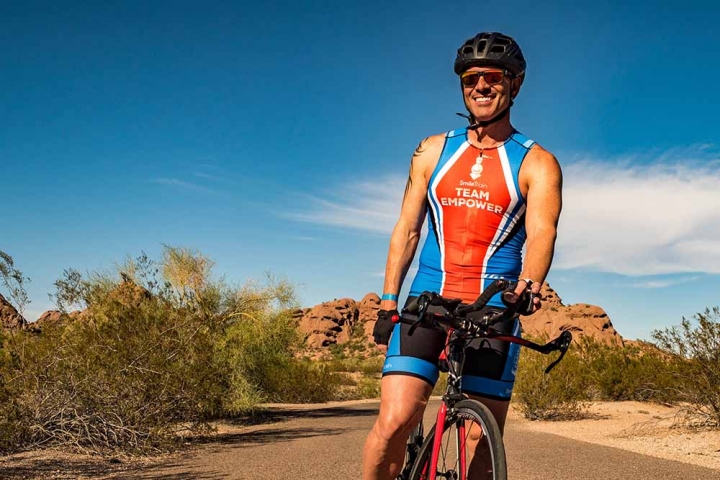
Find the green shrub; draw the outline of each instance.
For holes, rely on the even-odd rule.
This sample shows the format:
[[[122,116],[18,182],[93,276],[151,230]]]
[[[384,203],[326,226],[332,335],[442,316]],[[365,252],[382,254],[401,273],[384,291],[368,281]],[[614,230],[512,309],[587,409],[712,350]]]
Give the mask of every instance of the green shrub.
[[[36,445],[64,445],[95,452],[119,449],[131,453],[147,453],[172,447],[180,430],[203,431],[212,417],[245,413],[264,401],[320,401],[330,398],[335,385],[326,371],[295,359],[293,355],[298,339],[294,323],[284,313],[293,303],[292,289],[284,282],[269,280],[266,285],[249,284],[238,289],[210,277],[212,262],[196,251],[166,246],[162,261],[157,264],[144,256],[118,266],[121,281],[108,274],[93,273],[86,275],[68,269],[57,283],[56,301],[62,310],[84,309],[78,320],[43,326],[40,335],[23,330],[4,340],[0,354],[0,447],[5,451]]]
[[[383,365],[384,367],[385,357],[382,355],[378,355],[361,360],[359,367],[359,371],[367,375],[378,375],[382,373]]]
[[[564,359],[548,374],[543,373],[551,361],[549,357],[524,348],[520,358],[513,399],[518,405],[520,410],[525,417],[532,420],[562,420],[578,418],[584,414],[587,388],[587,376],[578,373],[582,372],[584,365],[577,348],[571,347]]]
[[[678,380],[671,375],[672,362],[668,361],[668,355],[651,345],[641,343],[637,346],[621,346],[602,343],[588,337],[575,338],[565,358],[547,376],[542,372],[557,354],[546,356],[524,349],[521,356],[514,398],[527,418],[534,419],[576,418],[583,415],[585,403],[591,401],[620,401],[625,400],[671,402],[678,400],[677,391]]]
[[[679,400],[687,403],[686,420],[692,424],[716,427],[720,427],[720,308],[714,307],[694,316],[695,322],[683,318],[681,325],[652,332],[657,345],[669,358],[668,362],[673,380],[674,390]]]
[[[374,399],[380,397],[380,380],[381,379],[369,376],[363,376],[359,381],[356,390],[358,399]]]
[[[0,452],[13,450],[16,446],[25,443],[29,437],[28,422],[29,411],[19,402],[19,391],[12,380],[14,375],[17,371],[17,358],[7,346],[9,339],[0,329]]]
[[[260,381],[260,388],[266,399],[273,402],[294,403],[312,403],[325,402],[334,398],[334,396],[342,382],[337,375],[333,375],[325,368],[291,359],[286,359],[280,363],[268,365],[263,371],[267,376]]]
[[[576,374],[588,377],[585,381],[589,387],[588,397],[593,400],[621,401],[625,400],[648,401],[671,401],[673,397],[670,388],[671,379],[669,373],[667,361],[658,349],[650,345],[639,346],[620,346],[601,343],[589,337],[582,337],[573,342],[582,361],[582,371]]]
[[[366,358],[360,357],[346,357],[338,358],[336,357],[322,362],[331,372],[358,372],[369,375],[382,373],[382,368],[384,363],[385,357],[381,355],[377,355],[375,356]]]

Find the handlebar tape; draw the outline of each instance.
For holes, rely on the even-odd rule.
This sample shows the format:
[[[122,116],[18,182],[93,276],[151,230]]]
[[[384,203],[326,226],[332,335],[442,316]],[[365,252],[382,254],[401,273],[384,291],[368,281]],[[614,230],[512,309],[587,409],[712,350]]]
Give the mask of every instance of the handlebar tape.
[[[461,306],[457,308],[456,313],[459,315],[463,315],[470,312],[479,310],[486,306],[492,297],[498,293],[504,290],[509,286],[509,282],[504,279],[498,279],[491,283],[483,292],[473,304],[466,306]]]

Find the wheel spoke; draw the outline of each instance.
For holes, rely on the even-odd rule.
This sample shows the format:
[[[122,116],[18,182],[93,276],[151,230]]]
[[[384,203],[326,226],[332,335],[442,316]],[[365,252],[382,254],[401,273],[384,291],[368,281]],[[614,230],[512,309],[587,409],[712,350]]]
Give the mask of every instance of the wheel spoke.
[[[493,417],[486,407],[472,400],[465,400],[458,403],[453,411],[449,413],[440,440],[440,449],[438,453],[438,461],[435,471],[435,478],[449,480],[507,480],[504,451],[502,444],[502,437]],[[433,429],[424,443],[410,476],[411,480],[430,480],[429,465],[436,433]]]

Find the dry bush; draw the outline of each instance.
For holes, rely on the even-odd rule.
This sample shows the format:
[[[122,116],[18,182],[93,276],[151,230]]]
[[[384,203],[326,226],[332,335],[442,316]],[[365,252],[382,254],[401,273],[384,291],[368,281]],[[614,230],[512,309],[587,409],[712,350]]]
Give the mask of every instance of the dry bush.
[[[602,343],[590,337],[580,337],[573,342],[582,361],[582,370],[576,373],[588,378],[584,381],[589,387],[588,395],[590,400],[617,401],[627,400],[667,402],[673,401],[672,384],[667,356],[663,355],[661,351],[649,344],[643,347],[633,346],[621,346]]]
[[[584,363],[576,348],[572,344],[565,357],[549,374],[544,374],[545,370],[556,354],[547,356],[527,349],[523,349],[520,359],[513,397],[523,415],[530,420],[565,420],[582,418],[586,409],[587,376],[582,374]]]
[[[673,389],[679,400],[688,404],[683,413],[688,424],[700,426],[720,427],[720,308],[714,307],[694,316],[694,322],[684,318],[680,325],[653,332],[653,337],[658,347],[670,357],[669,363],[673,380]]]
[[[680,379],[672,374],[674,362],[670,355],[651,345],[629,346],[608,345],[588,337],[575,338],[563,361],[547,375],[542,372],[551,360],[547,357],[525,349],[521,356],[514,398],[527,418],[534,419],[582,418],[586,402],[599,400],[606,401],[634,400],[638,401],[677,402]]]
[[[13,258],[8,254],[0,249],[0,283],[4,288],[8,296],[9,301],[18,311],[22,316],[26,307],[30,302],[29,298],[25,289],[25,284],[29,282],[29,278],[25,277],[23,273],[15,267]]]
[[[284,313],[294,305],[292,289],[286,282],[270,280],[264,284],[249,284],[237,289],[211,277],[211,262],[196,251],[166,246],[162,261],[157,264],[144,255],[119,266],[119,275],[93,273],[84,275],[69,269],[57,283],[56,302],[63,312],[75,307],[85,311],[75,320],[44,326],[41,333],[21,332],[12,342],[4,341],[0,354],[0,402],[5,398],[13,401],[0,403],[0,449],[7,451],[30,446],[61,445],[92,452],[114,450],[145,454],[172,448],[181,430],[204,431],[210,418],[246,413],[263,401],[323,401],[332,396],[333,383],[325,381],[325,372],[294,359],[293,353],[299,339],[292,320]]]

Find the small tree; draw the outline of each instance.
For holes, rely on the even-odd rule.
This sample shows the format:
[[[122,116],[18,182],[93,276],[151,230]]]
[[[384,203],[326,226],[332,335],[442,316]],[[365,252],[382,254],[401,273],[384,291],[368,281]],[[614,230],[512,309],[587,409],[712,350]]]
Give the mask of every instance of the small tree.
[[[686,411],[688,422],[720,428],[720,308],[714,307],[694,315],[695,323],[685,318],[679,326],[654,331],[652,335],[658,347],[671,356],[671,371],[677,381],[678,396],[680,400],[688,403],[690,407]]]
[[[20,314],[23,315],[25,308],[30,302],[24,285],[31,280],[24,276],[22,272],[15,268],[13,258],[0,249],[0,279],[7,292],[9,301],[13,304]]]
[[[548,356],[527,349],[521,353],[513,399],[518,405],[523,415],[530,420],[567,420],[581,418],[585,415],[588,376],[584,374],[584,360],[578,352],[579,348],[573,343],[562,361],[548,374],[543,373],[551,360]]]

